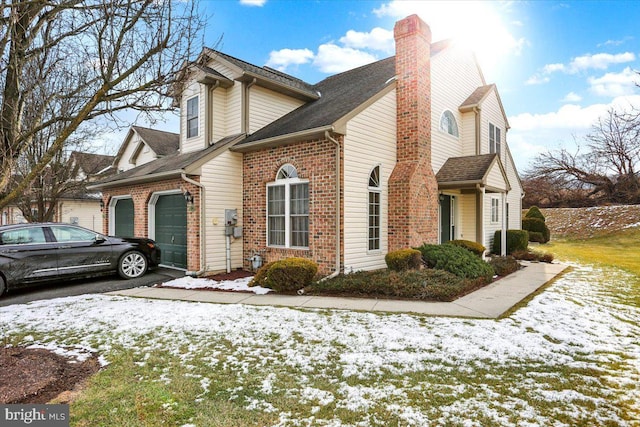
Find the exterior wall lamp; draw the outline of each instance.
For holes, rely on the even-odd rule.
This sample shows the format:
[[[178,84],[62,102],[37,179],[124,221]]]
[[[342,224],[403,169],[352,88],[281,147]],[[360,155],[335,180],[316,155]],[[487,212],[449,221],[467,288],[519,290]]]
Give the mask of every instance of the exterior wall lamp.
[[[101,212],[104,211],[105,203],[103,199],[100,199],[99,204]]]
[[[183,193],[186,203],[189,204],[193,205],[194,203],[194,198],[192,194],[187,190]]]

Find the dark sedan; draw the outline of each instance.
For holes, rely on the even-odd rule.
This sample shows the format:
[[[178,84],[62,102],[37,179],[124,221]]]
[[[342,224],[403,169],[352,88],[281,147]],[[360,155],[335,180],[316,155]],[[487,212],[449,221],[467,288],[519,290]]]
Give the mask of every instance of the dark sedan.
[[[0,226],[0,296],[7,290],[42,282],[73,278],[82,278],[117,272],[122,278],[129,279],[140,277],[150,268],[157,266],[160,260],[160,251],[153,240],[144,238],[125,238],[106,236],[84,228],[73,225],[56,223],[33,223],[25,224]]]

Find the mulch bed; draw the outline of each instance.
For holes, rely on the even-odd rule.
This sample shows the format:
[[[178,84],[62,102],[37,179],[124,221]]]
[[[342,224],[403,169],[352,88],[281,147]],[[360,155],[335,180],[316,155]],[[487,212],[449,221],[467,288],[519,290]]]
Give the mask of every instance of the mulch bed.
[[[23,403],[42,404],[47,403],[64,392],[70,391],[101,368],[96,356],[93,356],[82,362],[64,357],[45,349],[30,349],[22,347],[0,348],[0,366],[2,371],[0,375],[0,404],[19,404]],[[65,404],[64,400],[58,401]]]

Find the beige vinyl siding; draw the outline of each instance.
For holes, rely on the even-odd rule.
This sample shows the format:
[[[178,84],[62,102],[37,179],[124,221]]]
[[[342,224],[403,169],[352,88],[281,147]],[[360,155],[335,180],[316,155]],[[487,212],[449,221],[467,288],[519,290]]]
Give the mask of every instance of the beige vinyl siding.
[[[242,84],[237,82],[227,90],[226,122],[226,132],[225,136],[237,134],[242,132]]]
[[[257,86],[252,86],[249,91],[249,133],[253,133],[270,123],[283,116],[304,104],[303,101]]]
[[[499,165],[495,164],[490,170],[487,179],[487,185],[496,189],[505,190],[508,188],[500,169]]]
[[[511,185],[511,189],[507,196],[507,201],[509,204],[509,220],[508,229],[521,229],[522,189],[517,173],[514,162],[508,151],[506,151],[505,161],[504,163],[507,176]]]
[[[180,134],[180,149],[181,153],[184,153],[201,150],[205,147],[204,137],[205,91],[201,89],[205,87],[197,82],[191,82],[184,90],[182,97],[181,107]],[[198,135],[187,139],[187,102],[195,96],[198,96]]]
[[[387,253],[388,209],[388,181],[396,162],[396,91],[392,91],[348,122],[344,146],[344,262],[346,272],[384,268],[385,264],[384,257]],[[381,196],[381,207],[380,250],[368,252],[368,187],[369,175],[374,166],[380,166]]]
[[[482,104],[481,117],[481,154],[485,154],[490,152],[489,141],[489,123],[500,128],[501,138],[501,150],[500,157],[504,158],[506,135],[506,128],[505,119],[497,97],[495,91],[492,91],[485,99]]]
[[[102,213],[100,209],[99,200],[64,200],[58,203],[58,213],[60,222],[67,223],[72,223],[73,217],[78,219],[77,225],[102,233],[103,220]]]
[[[135,151],[140,143],[140,139],[137,133],[134,131],[132,136],[127,143],[122,155],[119,159],[118,163],[116,166],[118,171],[125,171],[134,168],[136,165],[130,162]]]
[[[460,227],[458,238],[467,240],[476,241],[476,194],[462,194],[458,196],[458,215]]]
[[[207,272],[219,272],[226,269],[226,258],[225,215],[225,209],[238,209],[238,226],[242,226],[242,154],[231,152],[227,150],[202,166],[200,182],[206,187],[205,204],[205,224],[201,224],[205,231],[204,236],[206,247],[206,256],[205,263]],[[242,268],[243,262],[242,255],[242,238],[237,239],[231,238],[231,265],[232,269]]]
[[[491,249],[495,231],[501,229],[503,217],[502,212],[502,193],[486,193],[484,197],[484,213],[484,238],[485,240],[483,244],[489,251]],[[496,197],[499,201],[499,211],[498,222],[491,222],[491,199]]]
[[[143,143],[143,145],[140,150],[134,161],[135,162],[135,166],[139,166],[150,162],[156,159],[157,157],[154,151],[150,147]]]
[[[461,156],[469,156],[476,155],[476,149],[475,151],[476,141],[476,122],[475,118],[476,114],[473,112],[466,112],[468,113],[461,114],[462,118],[462,131],[461,136],[462,152]]]
[[[432,59],[431,80],[431,102],[432,110],[431,114],[432,128],[432,167],[436,173],[449,157],[458,157],[469,151],[468,147],[463,148],[463,143],[471,146],[471,150],[475,150],[474,136],[475,132],[473,114],[465,114],[465,122],[458,108],[476,88],[484,84],[473,57],[469,52],[457,47],[452,47],[441,52]],[[440,130],[440,119],[444,110],[450,110],[456,119],[459,132],[459,138],[455,138]]]
[[[215,142],[230,134],[227,131],[227,108],[228,90],[223,88],[217,88],[211,92],[211,109],[213,110],[208,113],[211,117],[212,125],[212,142]]]

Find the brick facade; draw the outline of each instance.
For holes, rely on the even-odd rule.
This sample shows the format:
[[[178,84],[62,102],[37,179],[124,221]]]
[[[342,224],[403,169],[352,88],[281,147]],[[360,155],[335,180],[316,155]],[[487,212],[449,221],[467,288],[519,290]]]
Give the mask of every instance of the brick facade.
[[[263,254],[265,263],[293,256],[311,259],[317,263],[321,274],[329,274],[335,269],[336,251],[336,158],[336,148],[333,142],[326,140],[310,140],[274,148],[265,149],[244,154],[243,169],[243,224],[244,228],[243,247],[245,263],[244,267],[249,268],[248,258],[256,252]],[[267,205],[266,195],[268,183],[273,182],[280,167],[288,162],[296,167],[299,178],[309,180],[309,249],[290,249],[266,247]],[[340,242],[343,246],[342,229],[343,225],[341,220]]]
[[[179,178],[168,180],[104,189],[103,198],[105,205],[103,212],[103,233],[108,235],[109,227],[109,203],[114,196],[131,196],[134,207],[134,234],[139,237],[149,237],[149,202],[154,192],[177,190],[184,192],[188,190],[194,197],[193,206],[187,206],[187,271],[200,271],[200,188]],[[193,181],[199,181],[199,176],[192,176]]]
[[[425,242],[436,243],[438,239],[438,186],[431,164],[431,97],[430,56],[431,32],[429,26],[415,14],[395,23],[394,36],[396,44],[396,55],[395,59],[397,83],[396,89],[397,99],[397,163],[389,180],[389,251],[418,246]]]

